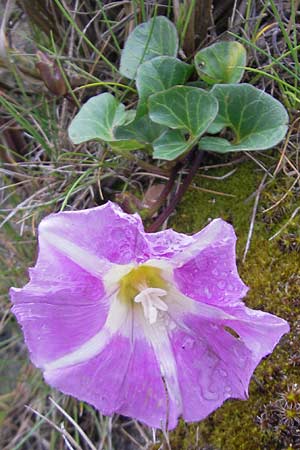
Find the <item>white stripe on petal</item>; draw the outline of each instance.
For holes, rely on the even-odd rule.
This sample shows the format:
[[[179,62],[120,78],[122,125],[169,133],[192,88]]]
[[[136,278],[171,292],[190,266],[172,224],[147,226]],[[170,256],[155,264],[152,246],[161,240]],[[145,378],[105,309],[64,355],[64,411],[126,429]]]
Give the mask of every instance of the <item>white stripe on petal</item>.
[[[101,331],[94,336],[80,347],[75,350],[74,351],[44,365],[45,371],[53,370],[81,363],[86,361],[96,356],[107,346],[113,335],[117,332],[128,337],[130,334],[131,327],[125,326],[126,322],[130,317],[129,315],[131,310],[124,302],[120,302],[116,294],[115,293],[107,319]]]
[[[187,262],[191,259],[197,254],[201,251],[213,244],[219,237],[224,242],[233,237],[228,238],[227,233],[224,233],[224,227],[233,228],[221,219],[214,219],[210,224],[197,234],[193,236],[195,242],[186,247],[182,252],[175,255],[172,259],[172,264],[177,268],[181,266]]]
[[[224,234],[224,227],[232,227],[221,219],[214,219],[204,229],[195,235],[191,236],[192,242],[184,247],[183,246],[182,251],[178,252],[173,256],[169,259],[153,260],[148,260],[145,264],[154,266],[169,271],[171,267],[174,269],[180,267],[193,258],[197,254],[212,244],[220,238],[223,242],[234,237],[234,234],[229,237],[228,232]]]
[[[41,229],[41,233],[43,233],[43,238],[63,255],[68,257],[72,261],[85,270],[89,273],[97,277],[101,276],[112,264],[100,258],[81,247],[75,244],[67,239],[47,230],[45,223]]]
[[[159,320],[152,324],[145,318],[140,310],[135,310],[135,320],[138,320],[141,327],[147,340],[153,348],[157,361],[159,365],[161,374],[166,384],[169,396],[175,404],[177,409],[181,412],[182,406],[182,401],[178,378],[176,363],[169,337],[168,332],[168,328],[164,321],[165,320]]]
[[[182,293],[174,286],[170,285],[167,297],[164,299],[168,306],[168,311],[173,318],[179,315],[183,315],[191,313],[203,318],[215,320],[236,320],[235,317],[225,312],[221,309],[215,306],[194,300],[191,298],[186,296]]]

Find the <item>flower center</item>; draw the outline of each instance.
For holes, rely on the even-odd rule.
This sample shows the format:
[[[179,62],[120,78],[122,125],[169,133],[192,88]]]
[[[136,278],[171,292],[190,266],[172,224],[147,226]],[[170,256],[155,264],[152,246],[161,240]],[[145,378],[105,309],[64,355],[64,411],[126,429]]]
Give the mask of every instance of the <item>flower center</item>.
[[[168,307],[164,300],[160,298],[167,296],[167,283],[163,278],[161,274],[161,269],[151,266],[141,265],[136,268],[132,269],[129,273],[122,277],[120,281],[120,287],[118,295],[121,300],[132,304],[132,305],[140,303],[143,309],[144,315],[149,321],[151,325],[157,321],[158,313],[160,311],[167,311]]]
[[[168,311],[168,305],[160,298],[167,295],[167,291],[163,289],[157,288],[150,288],[146,286],[141,286],[141,290],[139,294],[134,297],[134,302],[142,304],[143,310],[145,316],[149,321],[151,325],[156,322],[158,314],[158,310],[164,311]]]

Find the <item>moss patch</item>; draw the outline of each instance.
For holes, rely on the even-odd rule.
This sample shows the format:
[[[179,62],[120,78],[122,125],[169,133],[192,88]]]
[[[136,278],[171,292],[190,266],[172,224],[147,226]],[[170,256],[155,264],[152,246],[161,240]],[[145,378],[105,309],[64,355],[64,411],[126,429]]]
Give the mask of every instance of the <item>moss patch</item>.
[[[229,400],[205,420],[198,424],[187,425],[182,422],[171,435],[171,445],[173,450],[190,450],[202,448],[234,450],[243,450],[300,448],[300,437],[297,433],[296,420],[285,417],[294,415],[287,410],[300,408],[300,403],[293,405],[287,401],[283,402],[290,390],[297,390],[300,384],[299,366],[300,318],[300,287],[298,233],[300,222],[297,215],[276,239],[269,240],[290,218],[297,205],[297,193],[292,191],[279,206],[266,213],[262,212],[278,201],[285,193],[292,182],[286,178],[278,176],[275,181],[269,184],[261,194],[250,248],[244,264],[242,258],[247,238],[256,191],[262,179],[262,173],[254,163],[249,162],[238,166],[236,172],[229,177],[222,180],[209,179],[199,176],[195,183],[196,187],[190,189],[181,203],[171,225],[178,231],[191,233],[197,231],[207,224],[211,218],[221,217],[234,225],[238,237],[237,254],[240,275],[251,289],[244,301],[248,306],[270,312],[287,320],[291,327],[291,333],[283,337],[273,354],[264,360],[257,368],[250,384],[250,395],[248,401]],[[200,187],[209,190],[218,190],[235,197],[220,196],[199,190]],[[231,169],[210,170],[209,175],[220,177]]]

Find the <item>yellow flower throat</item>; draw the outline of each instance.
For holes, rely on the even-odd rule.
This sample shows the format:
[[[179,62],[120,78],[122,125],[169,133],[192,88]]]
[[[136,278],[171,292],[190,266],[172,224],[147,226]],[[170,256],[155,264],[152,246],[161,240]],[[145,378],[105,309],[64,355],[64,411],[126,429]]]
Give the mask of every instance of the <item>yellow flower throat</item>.
[[[128,302],[130,301],[134,301],[134,299],[141,291],[141,286],[145,286],[149,288],[153,288],[166,289],[167,285],[166,281],[162,278],[161,273],[161,269],[151,266],[141,265],[133,269],[120,280],[119,298],[124,301]]]

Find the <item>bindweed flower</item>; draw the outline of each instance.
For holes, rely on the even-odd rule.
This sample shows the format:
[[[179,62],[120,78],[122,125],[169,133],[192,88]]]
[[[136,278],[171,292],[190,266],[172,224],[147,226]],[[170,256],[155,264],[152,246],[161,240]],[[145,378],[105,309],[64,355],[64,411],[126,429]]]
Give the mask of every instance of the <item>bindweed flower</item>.
[[[174,429],[180,414],[187,421],[197,421],[204,418],[230,397],[246,400],[249,381],[256,366],[265,355],[269,354],[289,327],[285,321],[273,315],[247,308],[241,300],[248,290],[237,274],[235,259],[235,235],[232,226],[220,219],[214,220],[203,230],[191,236],[178,233],[170,229],[156,233],[145,233],[139,216],[126,214],[113,203],[82,211],[52,214],[42,221],[39,228],[39,253],[36,266],[30,270],[30,282],[22,289],[12,288],[13,311],[22,327],[33,363],[42,369],[46,381],[52,386],[91,404],[108,416],[114,412],[138,419],[152,427]]]

